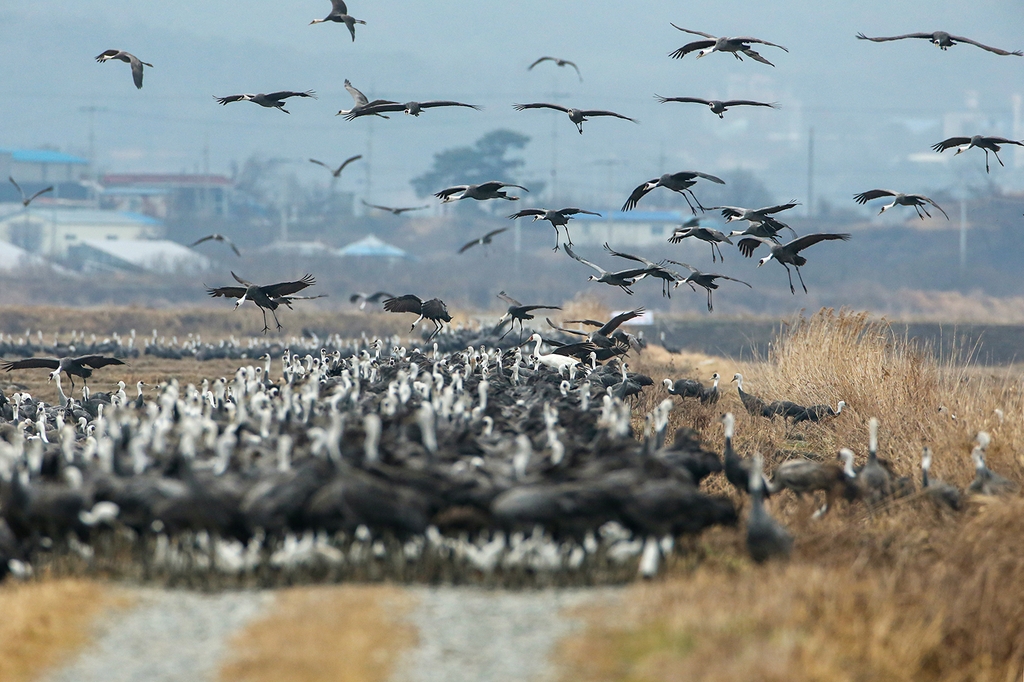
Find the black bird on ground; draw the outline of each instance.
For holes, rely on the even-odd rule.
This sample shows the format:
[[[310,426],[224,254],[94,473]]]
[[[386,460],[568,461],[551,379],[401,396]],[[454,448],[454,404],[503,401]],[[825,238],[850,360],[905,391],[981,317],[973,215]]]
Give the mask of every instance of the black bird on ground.
[[[390,207],[379,205],[370,204],[364,200],[360,200],[362,204],[368,207],[389,212],[396,216],[406,212],[426,209],[430,207],[429,205],[410,207]]]
[[[309,161],[314,164],[320,165],[328,170],[334,178],[338,178],[347,165],[362,158],[362,154],[359,155],[351,156],[335,169],[323,162],[315,159],[310,158]]]
[[[257,94],[243,94],[220,97],[214,95],[214,99],[220,104],[225,105],[232,102],[243,101],[250,101],[263,107],[270,108],[276,108],[287,114],[291,113],[284,108],[284,100],[293,97],[311,98],[317,99],[315,92],[311,90],[302,92],[290,91],[279,91],[265,94],[261,93]]]
[[[111,60],[119,60],[124,62],[130,64],[134,83],[138,90],[143,87],[143,67],[146,66],[153,68],[153,64],[143,62],[133,55],[125,51],[113,49],[108,49],[95,58],[98,63],[102,63]]]
[[[518,301],[510,297],[503,291],[500,291],[496,296],[508,304],[507,312],[499,320],[493,332],[495,334],[503,327],[505,323],[511,321],[510,329],[502,335],[502,338],[514,329],[516,321],[519,321],[520,331],[520,343],[523,330],[523,321],[535,319],[530,313],[535,310],[545,309],[556,310],[561,310],[561,306],[535,305],[523,305]]]
[[[973,147],[980,148],[985,152],[986,172],[990,172],[988,154],[990,150],[1001,166],[1005,166],[998,155],[1002,145],[1009,144],[1020,146],[1024,146],[1024,142],[1000,137],[976,135],[969,137],[961,136],[949,138],[933,145],[932,149],[939,153],[956,146],[957,150],[954,156],[964,152]]]
[[[247,299],[259,307],[263,315],[264,323],[263,333],[268,333],[269,327],[266,316],[266,311],[271,310],[278,330],[283,328],[276,316],[276,310],[282,303],[290,307],[290,301],[298,298],[291,295],[315,284],[315,279],[311,274],[307,274],[299,280],[266,285],[257,285],[241,278],[232,271],[231,276],[243,286],[239,287],[231,286],[216,288],[207,288],[208,294],[212,297],[219,297],[236,298],[235,309],[242,305]]]
[[[367,24],[362,20],[356,19],[348,14],[346,3],[342,0],[331,0],[332,6],[332,10],[328,16],[323,19],[310,21],[310,25],[321,23],[330,22],[344,23],[350,32],[353,43],[355,39],[355,24]]]
[[[822,241],[833,240],[839,240],[848,241],[852,236],[848,233],[816,233],[800,237],[782,245],[774,243],[769,238],[755,237],[747,237],[739,241],[737,245],[742,254],[749,258],[760,245],[764,244],[769,246],[771,253],[759,261],[758,268],[773,259],[786,267],[791,293],[795,294],[795,289],[792,282],[789,265],[793,265],[804,290],[807,294],[807,289],[800,272],[800,267],[806,264],[807,260],[799,252]]]
[[[629,287],[652,272],[652,268],[648,266],[615,272],[609,272],[591,262],[576,255],[568,244],[563,244],[565,252],[571,257],[579,262],[592,268],[598,272],[598,276],[590,275],[587,281],[595,281],[619,287],[629,295],[633,295],[633,291]]]
[[[672,191],[682,194],[694,215],[696,215],[696,210],[690,200],[690,196],[701,210],[705,210],[690,188],[701,178],[720,184],[725,184],[724,180],[712,175],[694,171],[683,171],[675,173],[664,174],[658,178],[653,178],[635,188],[620,210],[627,211],[634,209],[644,196],[657,187],[663,187]]]
[[[576,72],[580,82],[583,80],[577,65],[571,61],[559,58],[548,56],[540,57],[527,68],[531,70],[539,64],[548,61],[554,62],[556,66],[560,67],[571,66]]]
[[[723,471],[728,482],[739,492],[743,494],[748,494],[750,490],[750,479],[752,471],[752,460],[740,456],[733,447],[735,420],[734,415],[730,412],[726,412],[720,419],[723,425],[724,438],[723,459]],[[767,480],[763,476],[763,471],[761,475],[762,489],[766,496],[771,495]]]
[[[458,107],[469,108],[479,111],[481,106],[448,100],[421,101],[411,101],[403,103],[395,102],[384,102],[368,105],[352,111],[345,116],[346,120],[353,120],[359,117],[369,115],[378,115],[382,113],[392,113],[403,112],[408,115],[419,117],[424,110],[442,107]]]
[[[713,382],[712,386],[706,386],[698,380],[686,378],[673,381],[667,378],[662,381],[668,393],[683,398],[696,398],[704,405],[717,403],[719,396],[718,384],[721,377],[717,372],[712,375]]]
[[[705,273],[686,263],[672,260],[665,261],[689,269],[690,273],[686,278],[677,279],[675,286],[677,287],[684,283],[689,285],[695,291],[695,285],[704,288],[707,293],[707,308],[709,312],[713,312],[713,302],[712,291],[719,287],[716,280],[721,279],[732,281],[748,286],[748,288],[753,288],[750,284],[744,281],[727,276],[715,273]]]
[[[741,106],[753,106],[773,108],[778,108],[778,105],[774,103],[768,103],[750,100],[709,100],[701,98],[691,97],[666,97],[655,95],[656,99],[661,103],[675,102],[684,103],[696,103],[708,106],[711,112],[717,114],[719,118],[724,119],[724,114],[730,107]]]
[[[357,292],[351,295],[349,299],[352,304],[358,303],[360,310],[365,309],[366,304],[369,303],[377,304],[383,299],[393,298],[392,294],[383,291],[379,291],[372,294],[368,294],[361,292]]]
[[[489,232],[480,238],[472,240],[461,247],[458,251],[459,255],[474,246],[479,245],[488,245],[492,243],[493,237],[508,230],[510,228],[501,228]]]
[[[985,45],[968,38],[952,35],[942,30],[930,33],[920,32],[887,37],[869,37],[862,33],[857,33],[857,38],[874,42],[886,42],[912,38],[925,39],[944,51],[959,43],[971,44],[984,50],[1003,56],[1024,56],[1024,51],[1009,51]]]
[[[18,191],[21,196],[21,201],[24,207],[28,207],[30,203],[42,194],[53,191],[54,187],[52,185],[37,191],[30,196],[27,196],[26,194],[12,176],[9,176],[9,181]]]
[[[88,355],[76,357],[48,358],[30,358],[0,363],[0,369],[7,371],[38,368],[51,369],[50,380],[62,373],[66,374],[70,380],[73,389],[75,376],[81,377],[87,384],[87,380],[92,374],[93,370],[112,365],[125,365],[126,363],[118,358],[108,357],[100,355]]]
[[[885,189],[873,189],[854,195],[855,201],[860,204],[865,204],[869,201],[883,197],[892,197],[894,201],[881,207],[879,215],[897,205],[910,206],[914,207],[919,217],[923,220],[925,216],[932,217],[925,206],[929,204],[937,209],[949,220],[948,214],[933,200],[923,195],[915,194],[906,194]]]
[[[751,501],[751,507],[748,517],[746,543],[752,559],[758,564],[774,558],[788,559],[792,551],[793,537],[781,524],[772,517],[764,507],[763,470],[763,462],[761,453],[755,453],[752,460],[749,482]]]
[[[573,245],[568,228],[568,223],[575,215],[582,214],[600,216],[600,213],[572,207],[557,210],[536,208],[521,210],[507,217],[512,220],[533,215],[533,222],[540,220],[546,220],[551,224],[556,233],[556,245],[553,250],[558,251],[559,227],[564,227],[569,246]]]
[[[189,245],[190,247],[194,247],[200,244],[211,240],[223,243],[229,246],[237,256],[241,255],[236,245],[227,237],[218,233],[205,236],[197,240]]]
[[[443,329],[444,323],[451,321],[451,317],[444,302],[437,298],[424,301],[412,294],[407,294],[402,296],[389,298],[384,301],[384,309],[389,312],[402,313],[415,313],[420,315],[410,328],[411,333],[417,325],[424,317],[434,323],[435,329],[428,337],[428,341]]]
[[[528,104],[517,104],[513,105],[515,110],[522,111],[529,109],[538,109],[543,108],[561,111],[567,114],[569,118],[577,127],[579,133],[583,134],[583,123],[591,118],[598,117],[612,117],[637,123],[639,122],[634,119],[611,111],[603,110],[586,110],[566,107],[561,105],[546,103],[530,103]]]
[[[758,44],[776,47],[788,53],[788,48],[767,41],[751,37],[717,37],[703,32],[686,29],[671,24],[675,29],[694,35],[702,36],[707,39],[689,43],[671,53],[672,58],[680,59],[692,52],[697,51],[697,59],[706,56],[715,52],[730,53],[738,60],[742,61],[741,53],[754,60],[775,67],[772,63],[751,48],[751,44]]]

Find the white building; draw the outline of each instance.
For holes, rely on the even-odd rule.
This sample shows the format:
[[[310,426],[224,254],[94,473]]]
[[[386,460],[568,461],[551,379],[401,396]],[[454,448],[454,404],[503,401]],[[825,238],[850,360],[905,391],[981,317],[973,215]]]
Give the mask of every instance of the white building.
[[[174,272],[197,273],[207,270],[212,263],[209,259],[182,245],[168,240],[126,239],[111,240],[101,239],[84,239],[75,244],[70,250],[70,257],[82,270],[87,272],[120,271],[173,273]]]
[[[162,222],[148,216],[125,212],[54,205],[50,206],[37,206],[33,204],[26,208],[0,216],[0,240],[5,240],[30,252],[58,258],[67,256],[68,248],[85,240],[129,240],[152,238],[161,236],[163,228]]]

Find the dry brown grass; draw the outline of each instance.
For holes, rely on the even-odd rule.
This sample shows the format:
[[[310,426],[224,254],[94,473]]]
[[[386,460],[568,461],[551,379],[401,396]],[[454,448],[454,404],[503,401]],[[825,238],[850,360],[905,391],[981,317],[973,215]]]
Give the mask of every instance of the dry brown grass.
[[[235,636],[233,646],[233,659],[220,670],[220,679],[225,682],[271,682],[382,682],[390,678],[393,666],[402,650],[415,643],[416,635],[411,626],[402,622],[403,615],[411,605],[409,595],[399,588],[387,586],[345,585],[288,589],[279,593],[276,604],[265,617],[249,626]]]
[[[102,609],[117,605],[118,601],[100,584],[82,579],[62,579],[25,583],[6,582],[0,589],[0,680],[7,682],[21,682],[36,679],[44,669],[56,667],[89,642],[92,620]]]

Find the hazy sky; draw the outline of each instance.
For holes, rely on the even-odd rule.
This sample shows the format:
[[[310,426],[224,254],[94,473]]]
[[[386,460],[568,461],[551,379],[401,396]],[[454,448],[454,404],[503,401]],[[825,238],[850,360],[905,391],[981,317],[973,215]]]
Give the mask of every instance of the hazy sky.
[[[489,130],[504,126],[531,136],[526,177],[549,181],[556,157],[559,189],[567,196],[600,204],[608,192],[623,199],[634,185],[664,171],[691,169],[720,173],[739,168],[753,169],[779,199],[806,198],[807,128],[816,130],[816,185],[821,196],[838,202],[873,185],[919,191],[984,179],[982,154],[929,156],[928,146],[951,132],[1013,135],[1011,95],[1024,92],[1024,58],[1000,57],[966,45],[943,52],[922,40],[877,44],[856,40],[854,34],[883,35],[942,29],[1007,49],[1024,49],[1024,4],[1017,0],[859,2],[828,0],[641,2],[526,0],[510,3],[470,1],[351,0],[350,13],[366,21],[352,43],[343,24],[307,25],[330,12],[328,0],[226,2],[65,1],[36,0],[0,6],[0,53],[5,85],[0,104],[0,146],[52,146],[84,154],[88,149],[90,107],[103,107],[95,116],[96,155],[101,171],[201,171],[206,147],[212,172],[226,172],[253,154],[297,160],[294,169],[303,179],[326,182],[326,173],[304,161],[311,155],[333,163],[360,152],[370,161],[342,180],[343,186],[377,201],[410,200],[409,179],[428,169],[435,151],[470,143]],[[464,109],[433,110],[421,116],[347,122],[333,113],[352,104],[341,83],[347,78],[369,95],[393,100],[451,98],[484,106],[482,113]],[[751,35],[787,46],[789,53],[765,46],[761,51],[777,68],[724,55],[673,60],[666,54],[691,40],[668,22],[714,34]],[[587,122],[582,137],[561,113],[512,110],[512,103],[549,100],[589,108],[609,108],[640,120],[640,125],[609,119]],[[320,100],[291,100],[291,116],[243,102],[220,107],[211,96],[281,89],[316,90]],[[730,110],[723,122],[700,105],[657,104],[653,94],[778,100],[781,109]],[[125,49],[152,63],[141,91],[134,89],[126,63],[95,64],[93,57],[107,48]],[[1024,187],[1011,150],[990,177],[1006,187]],[[572,71],[545,64],[528,73],[529,62],[544,54],[576,60],[584,76],[581,84]]]

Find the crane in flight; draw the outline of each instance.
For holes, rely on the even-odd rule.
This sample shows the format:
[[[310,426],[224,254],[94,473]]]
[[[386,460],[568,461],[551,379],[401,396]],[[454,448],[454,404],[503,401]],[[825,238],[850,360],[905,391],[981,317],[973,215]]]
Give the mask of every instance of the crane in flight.
[[[583,123],[590,118],[597,117],[613,117],[637,123],[639,122],[634,119],[611,111],[603,110],[588,110],[566,107],[561,105],[546,103],[531,103],[527,104],[514,104],[514,109],[520,111],[545,108],[560,111],[566,113],[571,121],[576,125],[579,133],[583,134]]]
[[[788,48],[767,41],[751,37],[718,37],[698,31],[683,28],[671,23],[673,27],[680,31],[706,38],[706,40],[695,41],[687,44],[668,55],[674,59],[679,59],[696,50],[698,59],[715,52],[730,53],[738,60],[742,61],[741,53],[754,60],[772,66],[776,66],[752,49],[751,44],[759,44],[779,48],[788,53]]]
[[[143,86],[143,66],[153,68],[153,64],[143,62],[133,55],[122,50],[108,49],[95,58],[98,63],[103,63],[110,60],[119,60],[130,64],[133,79],[135,86],[140,90]]]
[[[21,196],[21,201],[24,207],[28,207],[30,203],[43,194],[54,190],[54,186],[49,186],[43,189],[37,191],[28,197],[25,192],[12,176],[9,176],[9,181],[18,191]]]
[[[857,33],[857,38],[874,42],[886,42],[907,39],[925,39],[944,51],[953,46],[960,43],[970,44],[987,51],[1002,56],[1024,56],[1024,52],[1019,50],[1009,51],[989,46],[965,37],[953,35],[943,31],[936,31],[931,33],[920,32],[886,37],[869,37],[862,33]]]
[[[257,285],[241,278],[232,271],[231,276],[242,286],[231,286],[215,288],[207,287],[207,293],[212,297],[224,297],[237,299],[233,308],[237,310],[247,299],[259,307],[263,315],[264,323],[263,333],[270,331],[265,312],[270,309],[279,331],[283,328],[276,315],[276,310],[282,303],[291,309],[291,300],[304,300],[291,295],[315,284],[315,279],[310,273],[298,280],[266,285]]]
[[[578,67],[574,62],[559,58],[548,56],[544,56],[534,61],[527,69],[531,70],[538,65],[544,62],[549,61],[553,62],[556,66],[560,67],[571,66],[576,72],[580,82],[583,81],[582,76]]]
[[[940,154],[950,148],[957,147],[955,156],[972,148],[979,148],[985,152],[986,166],[986,172],[990,172],[988,154],[990,150],[1001,166],[1005,166],[998,155],[1002,145],[1009,144],[1020,146],[1024,146],[1024,142],[1000,137],[976,135],[969,137],[961,136],[949,138],[933,145],[932,149]]]

